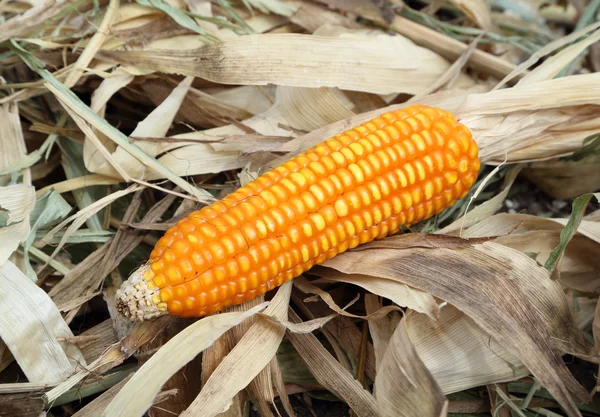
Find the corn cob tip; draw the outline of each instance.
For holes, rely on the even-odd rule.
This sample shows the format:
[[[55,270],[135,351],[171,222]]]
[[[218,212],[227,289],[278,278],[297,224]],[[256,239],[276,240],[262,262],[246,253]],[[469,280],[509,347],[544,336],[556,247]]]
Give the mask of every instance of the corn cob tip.
[[[162,310],[159,307],[153,300],[158,294],[158,290],[155,286],[153,289],[145,279],[144,281],[144,275],[149,269],[149,265],[144,265],[132,273],[116,292],[116,306],[117,310],[126,317],[133,321],[143,321],[163,315],[167,313],[166,309]]]

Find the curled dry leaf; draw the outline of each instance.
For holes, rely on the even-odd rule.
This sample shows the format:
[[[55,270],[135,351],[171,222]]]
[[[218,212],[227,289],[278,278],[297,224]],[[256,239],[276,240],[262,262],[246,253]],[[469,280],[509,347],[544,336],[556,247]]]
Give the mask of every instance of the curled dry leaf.
[[[0,337],[11,351],[20,367],[30,382],[51,385],[57,384],[65,380],[76,371],[78,367],[86,365],[80,350],[74,345],[66,341],[74,336],[49,296],[26,276],[11,262],[7,261],[0,268]],[[64,343],[59,343],[57,339],[64,339]]]
[[[371,337],[373,341],[373,349],[375,360],[377,370],[381,364],[381,363],[394,330],[392,322],[387,315],[376,320],[371,320],[368,324]],[[382,308],[382,304],[378,297],[372,294],[365,294],[365,308],[368,314],[369,314]]]
[[[454,305],[470,317],[512,354],[518,357],[529,370],[549,391],[565,409],[570,416],[581,416],[570,393],[580,400],[586,400],[590,397],[568,371],[561,358],[565,351],[578,351],[587,359],[597,361],[597,356],[587,340],[577,331],[560,285],[549,278],[548,272],[539,266],[529,257],[513,249],[492,242],[488,242],[463,249],[428,249],[416,248],[401,251],[379,248],[368,243],[362,251],[344,253],[328,261],[324,265],[346,273],[360,273],[398,281],[428,292]],[[387,238],[387,244],[394,242],[398,237]],[[557,329],[555,324],[558,320],[561,324]]]
[[[361,316],[349,313],[337,305],[329,293],[312,284],[303,277],[298,277],[294,279],[294,285],[304,293],[318,295],[327,305],[334,312],[343,316],[368,320],[375,320],[385,316],[392,311],[400,311],[400,308],[395,306],[387,306],[368,314],[365,316]],[[358,300],[359,294],[357,296],[349,305],[353,304],[354,302]]]
[[[115,397],[104,411],[102,417],[114,417],[125,416],[129,417],[142,416],[151,405],[154,398],[158,393],[162,385],[177,371],[232,327],[240,323],[266,307],[267,303],[263,303],[246,312],[226,313],[207,317],[194,323],[175,336],[164,345],[142,366],[125,386]]]
[[[331,269],[316,266],[310,272],[329,280],[339,282],[344,282],[355,285],[365,289],[371,293],[389,299],[399,306],[403,307],[407,307],[419,312],[424,313],[433,318],[437,317],[439,308],[434,298],[427,292],[418,290],[407,285],[397,283],[386,279],[360,274],[343,274]]]
[[[522,368],[522,364],[516,356],[510,353],[500,345],[487,333],[480,328],[474,321],[451,304],[448,304],[441,308],[439,319],[435,321],[424,315],[415,313],[408,315],[406,320],[409,336],[418,355],[439,385],[444,394],[454,393],[474,387],[521,378],[529,372]]]
[[[523,171],[523,175],[545,193],[559,200],[563,200],[572,199],[580,195],[600,189],[600,157],[596,155],[590,155],[578,161],[556,159],[532,163]]]
[[[413,345],[407,330],[406,317],[398,325],[390,339],[377,371],[374,389],[380,417],[446,417],[448,402],[438,384],[419,356]]]

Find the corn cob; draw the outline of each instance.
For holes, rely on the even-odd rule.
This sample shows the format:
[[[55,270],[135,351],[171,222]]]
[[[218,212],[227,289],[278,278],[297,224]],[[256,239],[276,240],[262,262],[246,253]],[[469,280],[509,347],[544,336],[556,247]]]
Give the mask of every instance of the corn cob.
[[[355,128],[336,135],[262,175],[219,201],[190,214],[168,230],[155,246],[148,263],[134,272],[117,293],[118,309],[132,319],[142,320],[164,314],[186,317],[200,317],[252,299],[298,276],[313,266],[358,245],[396,233],[402,225],[409,226],[439,213],[464,196],[475,181],[480,168],[477,145],[467,127],[457,122],[449,112],[416,104],[395,112],[386,113]]]

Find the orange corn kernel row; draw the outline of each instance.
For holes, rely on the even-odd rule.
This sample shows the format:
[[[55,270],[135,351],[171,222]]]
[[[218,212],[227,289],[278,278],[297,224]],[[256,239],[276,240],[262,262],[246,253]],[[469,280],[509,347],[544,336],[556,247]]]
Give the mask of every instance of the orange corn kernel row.
[[[467,127],[457,122],[449,112],[416,104],[395,112],[386,113],[355,128],[336,135],[264,174],[217,202],[192,213],[169,229],[157,243],[148,263],[135,272],[118,292],[119,309],[136,320],[165,314],[187,317],[203,316],[252,299],[292,279],[325,260],[361,244],[396,233],[402,225],[409,226],[439,213],[464,196],[475,181],[480,168],[477,145]]]

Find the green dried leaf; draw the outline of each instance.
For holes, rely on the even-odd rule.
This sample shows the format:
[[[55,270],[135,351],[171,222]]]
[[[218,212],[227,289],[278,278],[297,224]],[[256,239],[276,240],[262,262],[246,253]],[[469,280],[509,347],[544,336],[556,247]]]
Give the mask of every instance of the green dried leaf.
[[[593,194],[589,193],[581,196],[574,200],[572,207],[572,213],[567,223],[560,234],[560,243],[551,253],[544,266],[548,270],[552,273],[559,262],[566,247],[573,236],[575,235],[583,217],[587,206]]]
[[[36,281],[37,277],[30,264],[29,259],[29,250],[36,239],[36,234],[39,230],[46,229],[55,225],[66,217],[72,208],[64,198],[58,193],[53,190],[41,196],[36,202],[36,204],[31,214],[31,230],[26,240],[23,245],[24,250],[23,253],[25,261],[27,275],[31,280]]]
[[[137,3],[141,5],[159,10],[165,13],[181,26],[193,31],[201,35],[201,39],[203,42],[210,43],[210,41],[207,37],[207,33],[189,16],[182,10],[174,7],[162,0],[136,0]]]

